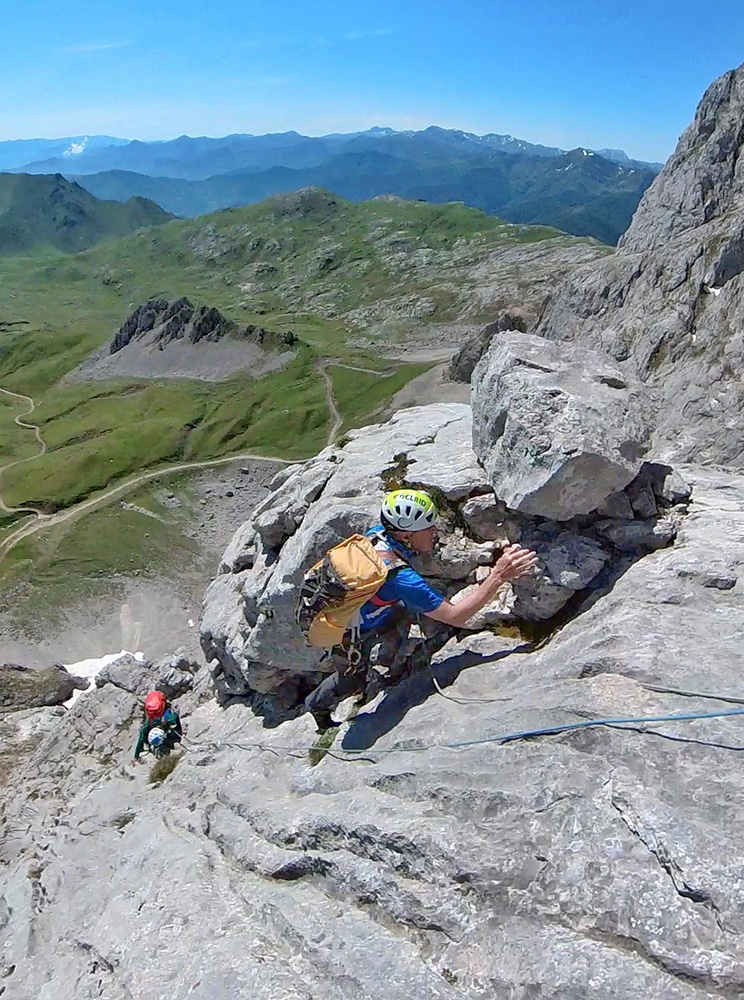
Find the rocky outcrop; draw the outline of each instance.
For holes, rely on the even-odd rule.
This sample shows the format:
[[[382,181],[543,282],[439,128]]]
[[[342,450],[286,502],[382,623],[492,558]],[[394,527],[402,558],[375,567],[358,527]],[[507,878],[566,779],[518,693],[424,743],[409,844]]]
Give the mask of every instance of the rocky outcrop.
[[[111,342],[109,353],[113,355],[134,341],[146,339],[147,344],[162,350],[172,341],[184,340],[191,344],[202,342],[216,342],[226,336],[252,340],[266,347],[285,349],[293,346],[298,340],[292,332],[276,333],[254,325],[240,326],[223,315],[215,308],[202,305],[195,307],[184,297],[176,300],[159,299],[147,301],[129,316]]]
[[[293,356],[298,337],[291,331],[277,332],[253,324],[239,325],[212,307],[204,305],[195,306],[186,298],[173,299],[152,299],[138,307],[125,321],[110,343],[92,354],[79,366],[65,376],[66,383],[116,378],[195,378],[216,382],[239,371],[257,379],[286,364]]]
[[[578,269],[555,294],[535,332],[555,340],[570,340],[588,348],[604,352],[655,388],[660,399],[654,442],[654,452],[667,460],[692,460],[741,466],[744,461],[744,429],[739,418],[744,399],[744,384],[739,376],[744,362],[744,283],[744,156],[744,65],[715,81],[703,97],[692,124],[680,138],[677,149],[644,196],[615,254],[596,264]]]
[[[738,581],[744,557],[744,480],[724,473],[682,470],[695,486],[691,506],[675,545],[636,562],[607,593],[539,650],[487,632],[443,648],[432,667],[443,697],[427,672],[409,679],[341,728],[330,757],[308,752],[316,736],[307,716],[272,729],[239,704],[224,711],[211,701],[183,713],[188,749],[162,785],[149,784],[147,769],[128,765],[139,719],[136,697],[110,685],[82,697],[64,717],[48,721],[24,760],[23,784],[6,796],[0,832],[3,877],[0,892],[0,982],[9,997],[96,996],[160,1000],[166,975],[169,995],[206,999],[249,996],[382,1000],[557,996],[609,999],[696,1000],[736,996],[744,990],[738,842],[740,803],[744,795],[737,717],[583,729],[498,745],[505,734],[609,718],[724,711],[737,707],[721,698],[740,697],[739,668],[744,605]]]
[[[33,669],[16,664],[0,664],[0,713],[61,704],[69,699],[76,690],[86,690],[89,685],[89,680],[70,674],[61,664],[42,669]]]
[[[561,521],[596,510],[610,495],[624,488],[638,473],[649,445],[653,400],[642,384],[596,353],[553,343],[531,335],[510,332],[499,335],[473,372],[473,447],[499,497],[514,511]]]
[[[499,334],[508,331],[526,332],[529,324],[526,315],[513,312],[506,312],[499,315],[498,319],[487,325],[468,338],[452,359],[446,373],[446,377],[452,381],[469,383],[476,366],[489,347],[494,338]]]
[[[516,540],[537,550],[540,560],[536,571],[503,594],[476,622],[548,621],[578,596],[606,583],[633,559],[672,542],[689,489],[670,467],[642,462],[647,427],[642,387],[599,358],[575,357],[549,342],[507,332],[490,352],[509,351],[521,382],[513,392],[508,379],[491,378],[488,358],[474,384],[475,424],[468,405],[446,404],[400,410],[386,423],[351,432],[344,448],[327,448],[309,463],[281,470],[272,482],[273,490],[236,534],[220,562],[220,573],[206,591],[200,636],[221,699],[269,696],[285,708],[299,705],[303,696],[322,676],[321,652],[306,646],[294,618],[299,584],[306,569],[345,536],[367,530],[376,521],[384,492],[403,484],[428,489],[436,495],[444,514],[442,538],[437,552],[416,558],[415,567],[451,598],[478,581],[480,570],[494,561],[501,545]],[[500,442],[489,416],[508,410],[510,419],[526,428],[506,459],[509,472],[489,476],[470,445],[473,436],[487,465]],[[531,446],[538,440],[537,423],[549,445],[549,472],[539,486]],[[518,482],[534,483],[532,502],[516,500]],[[599,370],[588,372],[594,359]]]
[[[162,691],[168,699],[176,698],[192,689],[195,675],[200,667],[186,653],[178,652],[155,664],[145,659],[141,659],[129,654],[125,654],[103,667],[95,679],[96,686],[100,688],[109,684],[142,698],[150,691],[154,689]]]

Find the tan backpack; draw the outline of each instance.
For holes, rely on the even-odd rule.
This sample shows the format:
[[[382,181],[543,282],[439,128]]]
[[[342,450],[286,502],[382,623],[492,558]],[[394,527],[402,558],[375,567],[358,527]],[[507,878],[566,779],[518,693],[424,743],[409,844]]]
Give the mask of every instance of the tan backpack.
[[[358,622],[360,609],[384,584],[391,569],[406,565],[405,561],[396,555],[384,556],[375,549],[381,537],[355,534],[328,550],[323,558],[306,572],[302,582],[295,617],[309,645],[320,648],[328,649],[341,643],[347,630],[353,629]]]

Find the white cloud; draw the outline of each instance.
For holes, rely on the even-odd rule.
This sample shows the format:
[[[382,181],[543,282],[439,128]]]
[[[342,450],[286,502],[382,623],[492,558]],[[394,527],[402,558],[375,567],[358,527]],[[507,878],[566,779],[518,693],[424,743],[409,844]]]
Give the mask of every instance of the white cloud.
[[[106,51],[130,46],[134,43],[130,41],[119,41],[117,42],[101,42],[81,43],[62,47],[57,50],[67,54],[88,54]]]
[[[325,48],[349,42],[364,42],[391,36],[395,33],[388,29],[373,29],[345,33],[335,36],[326,36],[314,35],[302,37],[281,36],[247,39],[241,43],[243,48],[266,50],[307,47],[316,48]]]
[[[345,33],[343,36],[344,40],[353,42],[364,41],[388,37],[393,35],[393,31],[386,29],[373,29],[373,30]]]

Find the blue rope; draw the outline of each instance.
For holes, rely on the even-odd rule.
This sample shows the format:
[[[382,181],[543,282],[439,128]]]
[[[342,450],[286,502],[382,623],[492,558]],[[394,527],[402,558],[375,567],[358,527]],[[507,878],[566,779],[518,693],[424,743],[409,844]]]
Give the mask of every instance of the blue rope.
[[[244,744],[222,741],[200,744],[216,747],[231,746],[243,749],[255,749],[276,752],[280,751],[305,755],[311,751],[336,756],[340,754],[357,755],[404,753],[419,753],[434,749],[458,749],[492,743],[504,744],[593,727],[603,726],[621,728],[657,723],[691,721],[718,718],[724,718],[744,715],[744,708],[706,713],[685,713],[657,716],[626,717],[593,719],[537,729],[520,731],[497,736],[460,741],[446,744],[427,744],[416,747],[380,748],[347,748],[330,746],[326,748],[317,746],[308,747],[272,745],[258,743]],[[744,749],[740,748],[721,745],[725,749]],[[189,741],[198,745],[197,741]]]
[[[484,738],[442,745],[452,749],[492,742],[503,744],[519,740],[523,740],[545,735],[553,735],[564,732],[585,728],[601,726],[625,727],[655,723],[688,721],[744,715],[744,708],[708,713],[684,713],[661,716],[646,716],[631,718],[612,718],[587,720],[534,730],[527,730],[501,736]]]

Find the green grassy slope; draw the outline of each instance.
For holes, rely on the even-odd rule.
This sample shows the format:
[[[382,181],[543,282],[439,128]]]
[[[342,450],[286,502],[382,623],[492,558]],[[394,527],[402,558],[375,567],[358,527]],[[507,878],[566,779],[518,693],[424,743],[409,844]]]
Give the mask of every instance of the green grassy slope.
[[[352,205],[321,191],[309,191],[195,220],[173,221],[75,255],[0,259],[0,386],[33,396],[38,405],[35,416],[50,450],[42,459],[6,471],[1,481],[7,503],[35,502],[50,510],[65,506],[137,470],[154,465],[211,458],[248,449],[289,458],[309,457],[325,444],[330,424],[323,378],[315,363],[319,356],[376,367],[386,363],[353,345],[353,336],[375,322],[389,338],[405,335],[406,322],[420,313],[428,323],[456,320],[467,305],[470,322],[480,319],[469,301],[478,268],[494,250],[546,240],[560,249],[580,242],[545,228],[512,226],[457,204],[441,206],[384,199]],[[111,338],[130,312],[148,298],[183,296],[215,306],[238,323],[255,322],[273,330],[294,330],[302,345],[291,365],[256,382],[243,374],[219,383],[178,380],[59,384],[62,377]],[[364,423],[401,385],[423,368],[405,365],[389,379],[330,368],[346,429]],[[0,465],[34,452],[33,434],[12,425],[12,417],[25,407],[5,401],[0,408]],[[482,319],[492,318],[484,305]]]
[[[78,252],[104,240],[116,239],[142,228],[161,224],[173,217],[153,202],[141,197],[134,197],[123,203],[116,201],[101,201],[77,184],[69,182],[60,175],[0,174],[0,255],[15,255],[55,250]]]

